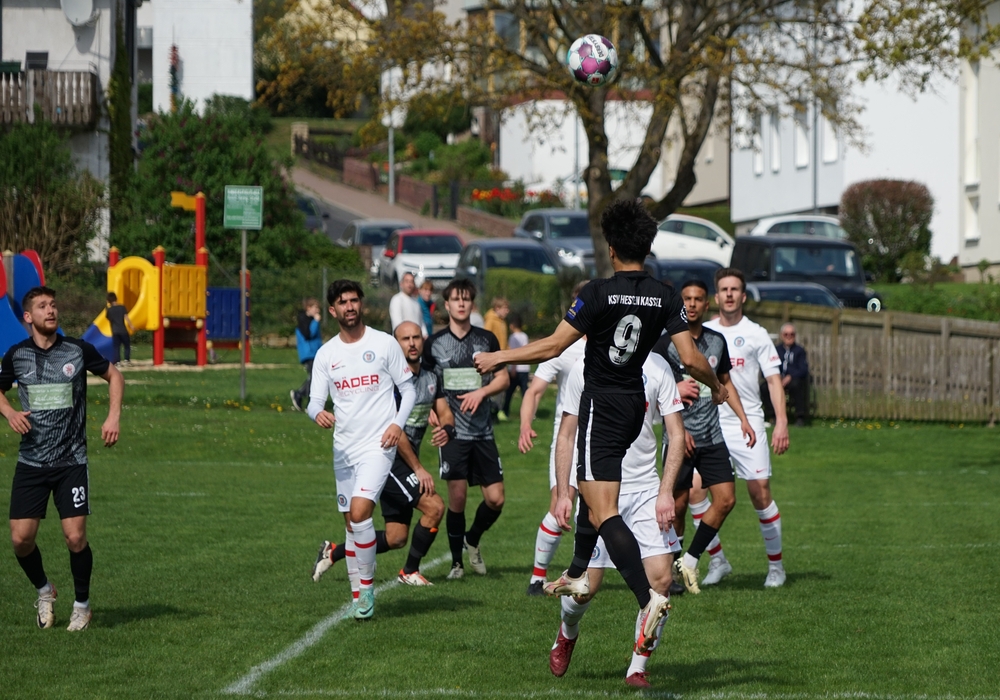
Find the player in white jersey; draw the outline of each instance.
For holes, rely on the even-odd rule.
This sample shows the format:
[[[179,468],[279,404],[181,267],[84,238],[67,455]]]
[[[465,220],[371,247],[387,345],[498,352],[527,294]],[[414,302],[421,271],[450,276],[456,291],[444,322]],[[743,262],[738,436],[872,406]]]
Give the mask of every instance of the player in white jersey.
[[[681,412],[683,406],[670,366],[661,356],[651,352],[642,367],[646,408],[640,433],[627,452],[622,463],[622,478],[618,504],[619,512],[635,535],[640,549],[643,565],[652,588],[662,595],[669,597],[672,555],[681,549],[672,525],[674,517],[673,486],[684,456],[684,427]],[[590,585],[589,595],[581,597],[563,596],[562,601],[561,624],[550,654],[550,671],[560,677],[566,672],[578,637],[578,625],[602,582],[604,569],[615,568],[600,537],[591,560],[586,563]],[[575,364],[568,377],[557,441],[557,502],[554,509],[559,525],[565,526],[570,515],[571,501],[569,497],[570,458],[575,443],[581,394],[584,386],[583,359]],[[642,636],[641,611],[636,621],[632,661],[626,673],[626,683],[635,687],[649,687],[646,665],[650,655],[657,645],[665,617],[659,621],[655,636],[647,642]],[[657,473],[657,440],[652,426],[662,418],[669,439],[662,480]]]
[[[730,376],[740,395],[746,415],[757,436],[756,445],[748,447],[741,433],[739,420],[731,408],[724,404],[718,408],[724,438],[735,466],[736,476],[746,481],[749,496],[758,516],[769,564],[764,587],[781,587],[786,578],[782,560],[782,534],[780,512],[772,497],[769,483],[771,466],[760,396],[759,376],[763,373],[775,412],[775,423],[770,447],[777,456],[788,450],[789,441],[784,392],[780,376],[780,362],[775,345],[765,329],[743,315],[746,285],[743,273],[736,268],[723,268],[715,272],[716,299],[721,315],[703,325],[707,328],[719,332],[726,338],[732,366]]]
[[[362,318],[363,290],[354,280],[337,280],[330,285],[327,295],[330,311],[340,324],[340,333],[322,346],[315,357],[307,414],[322,428],[336,427],[333,441],[334,467],[338,496],[338,509],[345,515],[346,549],[356,553],[346,559],[353,592],[357,586],[352,613],[357,620],[371,618],[374,611],[375,530],[372,515],[394,461],[397,445],[416,398],[410,369],[396,340],[388,334],[366,327]],[[332,397],[334,412],[325,411],[327,397]],[[397,411],[394,389],[401,395]]]
[[[555,381],[558,387],[552,440],[549,461],[550,507],[539,526],[536,536],[533,570],[527,591],[527,595],[543,595],[543,586],[546,581],[547,569],[560,543],[562,534],[553,513],[556,501],[555,457],[557,441],[560,426],[568,376],[576,361],[583,357],[586,339],[581,338],[557,357],[538,365],[531,383],[523,398],[520,411],[520,433],[518,445],[521,452],[526,453],[533,448],[533,440],[538,436],[531,426],[539,402],[550,384]],[[571,499],[575,499],[576,485],[575,475],[571,472],[570,479]]]

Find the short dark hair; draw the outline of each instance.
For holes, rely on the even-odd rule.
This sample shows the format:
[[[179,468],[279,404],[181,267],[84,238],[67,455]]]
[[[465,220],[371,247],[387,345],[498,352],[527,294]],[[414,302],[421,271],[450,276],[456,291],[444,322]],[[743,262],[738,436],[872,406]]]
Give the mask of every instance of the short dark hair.
[[[511,312],[508,316],[507,321],[509,326],[518,328],[523,330],[523,325],[522,318],[520,314],[516,312]]]
[[[642,263],[649,254],[652,243],[657,233],[657,223],[640,200],[633,198],[615,200],[604,211],[601,218],[601,224],[603,235],[621,261],[631,263]]]
[[[108,302],[113,304],[117,302],[117,296],[115,292],[109,292],[106,297]]]
[[[709,292],[707,285],[703,281],[699,279],[692,278],[684,281],[680,288],[682,290],[688,287],[694,286],[699,288],[703,290],[707,296]]]
[[[476,295],[476,288],[473,282],[467,278],[453,278],[444,289],[442,294],[445,301],[449,301],[453,292],[458,291],[461,298],[467,293],[470,301],[475,301]]]
[[[714,278],[717,289],[720,280],[726,277],[735,277],[740,280],[743,292],[746,292],[746,281],[744,273],[740,269],[729,267],[725,267],[717,270]]]
[[[340,279],[334,281],[329,285],[327,293],[327,300],[329,305],[333,306],[337,300],[346,292],[353,292],[357,293],[359,299],[364,299],[364,292],[359,282],[349,279]]]
[[[48,296],[55,299],[56,295],[56,291],[53,289],[46,286],[37,286],[28,290],[28,292],[22,297],[21,306],[23,311],[30,311],[33,304],[34,299],[41,296]]]

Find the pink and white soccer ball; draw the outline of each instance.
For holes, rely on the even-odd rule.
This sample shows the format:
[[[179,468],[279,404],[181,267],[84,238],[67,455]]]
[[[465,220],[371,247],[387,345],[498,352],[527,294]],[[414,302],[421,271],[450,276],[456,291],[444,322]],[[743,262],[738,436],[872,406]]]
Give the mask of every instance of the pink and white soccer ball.
[[[589,34],[574,41],[567,53],[567,64],[575,79],[583,83],[596,87],[610,83],[616,75],[618,66],[618,57],[616,49],[610,40],[603,36],[595,34]]]

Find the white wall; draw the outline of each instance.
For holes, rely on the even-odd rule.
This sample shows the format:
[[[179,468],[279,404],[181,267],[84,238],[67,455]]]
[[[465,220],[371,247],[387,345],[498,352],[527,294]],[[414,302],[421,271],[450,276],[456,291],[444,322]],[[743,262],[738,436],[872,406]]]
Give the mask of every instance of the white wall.
[[[153,27],[153,99],[155,111],[168,111],[170,107],[170,88],[169,57],[171,45],[177,44],[180,58],[180,92],[183,97],[194,101],[199,109],[203,108],[205,100],[215,94],[239,96],[249,100],[254,99],[253,68],[253,4],[251,0],[153,0],[148,3],[152,11],[152,25],[147,24],[146,6],[141,7],[137,25]]]

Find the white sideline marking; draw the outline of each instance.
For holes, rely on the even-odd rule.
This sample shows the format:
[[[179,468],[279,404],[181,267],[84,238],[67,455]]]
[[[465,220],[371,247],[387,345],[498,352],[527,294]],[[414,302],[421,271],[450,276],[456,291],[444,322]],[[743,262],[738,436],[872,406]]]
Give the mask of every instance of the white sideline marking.
[[[636,691],[625,691],[562,690],[514,691],[494,690],[480,691],[455,688],[404,689],[348,689],[288,690],[271,693],[260,691],[253,693],[258,697],[277,696],[374,697],[447,697],[470,698],[511,698],[524,699],[565,697],[588,698],[637,698]],[[694,699],[705,700],[999,700],[1000,696],[994,695],[963,696],[959,695],[897,694],[887,694],[863,691],[819,693],[716,692],[683,694],[663,691],[648,690],[640,692],[642,698],[662,698],[672,700]]]
[[[309,632],[278,654],[267,661],[251,668],[246,675],[222,690],[222,694],[239,695],[258,695],[252,689],[255,683],[266,674],[300,655],[321,640],[329,629],[345,619],[351,607],[350,602],[316,624]],[[425,564],[421,569],[429,570],[451,558],[451,554],[447,553]],[[383,583],[375,588],[375,595],[400,585],[398,578]]]

